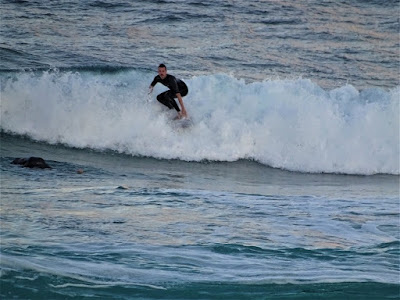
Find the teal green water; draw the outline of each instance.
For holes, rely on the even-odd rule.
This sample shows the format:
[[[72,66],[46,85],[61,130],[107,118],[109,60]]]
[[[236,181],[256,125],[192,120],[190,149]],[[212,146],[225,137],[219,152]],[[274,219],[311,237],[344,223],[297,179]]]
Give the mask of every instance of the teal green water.
[[[399,298],[399,222],[398,177],[390,175],[360,176],[296,173],[272,169],[250,161],[240,161],[232,163],[194,163],[133,157],[109,152],[102,153],[37,143],[23,138],[1,134],[1,295],[3,299],[217,299],[393,299]],[[10,164],[11,158],[39,152],[47,155],[51,170],[33,170]],[[78,169],[84,170],[84,174],[77,174]]]
[[[238,283],[234,284],[218,283],[178,284],[162,289],[143,286],[105,287],[92,288],[79,285],[66,287],[61,292],[59,288],[47,288],[51,282],[57,282],[56,278],[39,278],[32,281],[32,286],[28,287],[22,280],[15,281],[26,287],[20,289],[3,285],[3,295],[13,295],[15,298],[26,299],[28,294],[30,299],[66,299],[74,297],[81,299],[193,299],[220,299],[224,298],[233,299],[349,299],[398,299],[399,289],[398,285],[379,283],[349,283],[331,284],[327,283],[315,284],[244,284]],[[42,291],[45,287],[46,291]]]

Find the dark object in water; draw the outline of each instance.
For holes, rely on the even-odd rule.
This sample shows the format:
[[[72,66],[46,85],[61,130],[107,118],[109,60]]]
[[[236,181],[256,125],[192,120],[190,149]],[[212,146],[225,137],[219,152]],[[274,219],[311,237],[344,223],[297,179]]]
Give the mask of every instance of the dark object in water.
[[[24,166],[22,167],[35,168],[39,168],[43,169],[48,168],[52,169],[51,168],[42,158],[38,157],[31,157],[27,158],[18,158],[14,159],[11,163],[14,164],[18,164]]]

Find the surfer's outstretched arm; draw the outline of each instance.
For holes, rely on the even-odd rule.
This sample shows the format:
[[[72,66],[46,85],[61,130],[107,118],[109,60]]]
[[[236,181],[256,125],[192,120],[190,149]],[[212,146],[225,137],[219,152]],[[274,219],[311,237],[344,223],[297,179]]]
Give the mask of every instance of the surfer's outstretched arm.
[[[180,104],[181,108],[181,112],[178,112],[179,117],[182,118],[182,117],[187,118],[187,114],[183,101],[182,97],[180,93],[177,93],[176,95]]]

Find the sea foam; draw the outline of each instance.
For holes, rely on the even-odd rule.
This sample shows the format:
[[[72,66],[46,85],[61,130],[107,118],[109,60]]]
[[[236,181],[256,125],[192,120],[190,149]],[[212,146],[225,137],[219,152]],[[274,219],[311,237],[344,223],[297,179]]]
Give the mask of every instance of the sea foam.
[[[399,174],[399,107],[400,87],[389,90],[374,88],[359,91],[349,84],[329,91],[306,79],[286,80],[271,80],[249,83],[225,74],[217,74],[183,79],[189,87],[189,95],[183,99],[194,124],[191,128],[181,129],[172,119],[176,114],[159,104],[154,97],[166,88],[158,84],[152,95],[147,95],[148,87],[155,74],[138,70],[125,70],[111,73],[92,72],[54,71],[10,73],[1,75],[1,131],[23,135],[49,143],[60,143],[73,147],[101,150],[114,150],[122,153],[166,159],[179,159],[189,161],[234,161],[240,159],[250,159],[272,167],[303,172],[316,172],[354,174]]]

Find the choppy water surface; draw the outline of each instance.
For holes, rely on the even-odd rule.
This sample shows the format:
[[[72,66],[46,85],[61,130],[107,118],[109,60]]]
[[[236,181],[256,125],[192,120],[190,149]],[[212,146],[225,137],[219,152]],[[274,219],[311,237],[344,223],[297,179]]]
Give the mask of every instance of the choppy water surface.
[[[379,296],[394,296],[398,293],[399,231],[398,177],[387,175],[364,176],[312,175],[275,170],[250,162],[200,164],[146,159],[134,159],[127,156],[103,154],[37,144],[3,135],[1,169],[2,179],[2,295],[33,298],[94,297],[115,299],[146,298],[217,298],[230,295],[235,298],[278,298],[284,295],[291,297],[318,298],[322,296],[335,298],[354,293],[354,297]],[[41,171],[26,169],[10,164],[10,152],[23,155],[27,150],[47,153],[54,169]],[[76,169],[84,169],[84,174],[77,174]]]
[[[1,43],[2,69],[65,67],[87,67],[98,66],[154,69],[162,61],[185,76],[221,73],[233,74],[237,77],[259,81],[268,78],[297,78],[301,76],[314,81],[326,88],[334,88],[349,83],[359,88],[378,87],[391,88],[399,85],[399,5],[398,1],[310,1],[302,2],[284,1],[133,1],[71,1],[65,2],[43,1],[2,1],[2,24],[0,33],[3,38]]]

